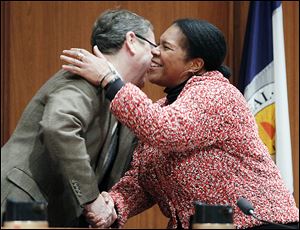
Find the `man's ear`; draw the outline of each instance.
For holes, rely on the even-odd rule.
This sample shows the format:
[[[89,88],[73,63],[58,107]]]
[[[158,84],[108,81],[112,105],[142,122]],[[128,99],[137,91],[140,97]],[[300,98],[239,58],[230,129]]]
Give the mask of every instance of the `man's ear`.
[[[127,49],[130,53],[130,54],[134,55],[136,53],[135,46],[136,41],[136,37],[134,33],[135,32],[130,31],[126,33],[125,39],[124,43]]]

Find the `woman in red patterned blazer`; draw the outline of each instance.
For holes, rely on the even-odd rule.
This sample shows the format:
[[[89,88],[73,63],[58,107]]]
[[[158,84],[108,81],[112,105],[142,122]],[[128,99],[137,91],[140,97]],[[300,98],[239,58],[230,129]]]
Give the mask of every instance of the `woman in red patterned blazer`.
[[[197,200],[209,204],[227,204],[232,206],[234,211],[233,220],[235,228],[245,228],[260,227],[262,223],[250,216],[246,216],[236,205],[238,199],[243,196],[253,204],[257,216],[264,220],[290,225],[299,221],[299,211],[292,196],[284,184],[277,167],[272,160],[266,147],[259,137],[256,122],[243,96],[227,79],[230,75],[228,69],[222,65],[226,54],[226,44],[222,32],[213,25],[205,21],[190,19],[182,19],[176,21],[162,34],[159,45],[151,51],[153,56],[148,78],[153,83],[165,87],[166,97],[154,103],[137,87],[129,83],[124,83],[116,71],[110,71],[100,52],[95,48],[95,52],[101,59],[84,50],[85,57],[80,61],[75,59],[79,53],[76,49],[65,51],[62,58],[75,66],[64,66],[65,69],[81,75],[93,83],[104,87],[111,102],[111,109],[116,117],[139,137],[139,144],[135,151],[131,169],[125,175],[109,192],[115,203],[118,214],[118,225],[123,226],[127,219],[157,204],[165,216],[170,218],[168,228],[189,228],[190,217],[194,214],[193,202]],[[149,45],[143,37],[136,35],[136,39],[140,39],[141,45]]]

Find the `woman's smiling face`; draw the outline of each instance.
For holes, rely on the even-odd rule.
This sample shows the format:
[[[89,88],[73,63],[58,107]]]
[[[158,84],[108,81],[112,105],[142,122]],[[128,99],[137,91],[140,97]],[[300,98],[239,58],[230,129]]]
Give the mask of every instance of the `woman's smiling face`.
[[[152,49],[152,53],[153,57],[152,59],[151,66],[148,72],[148,78],[150,82],[164,87],[172,87],[176,86],[185,81],[189,77],[184,73],[189,69],[190,65],[190,61],[187,60],[187,50],[183,46],[185,43],[186,37],[181,31],[179,27],[173,24],[161,35],[160,39],[160,43],[158,47]]]

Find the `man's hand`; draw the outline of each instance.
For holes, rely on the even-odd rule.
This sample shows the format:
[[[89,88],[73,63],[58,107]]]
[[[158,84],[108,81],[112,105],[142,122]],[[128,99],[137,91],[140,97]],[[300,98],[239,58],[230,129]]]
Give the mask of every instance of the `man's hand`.
[[[112,199],[108,193],[106,192],[102,192],[94,202],[85,206],[84,213],[85,216],[87,220],[92,227],[99,228],[106,228],[112,225],[117,218],[117,216],[116,212],[114,208],[114,203]]]

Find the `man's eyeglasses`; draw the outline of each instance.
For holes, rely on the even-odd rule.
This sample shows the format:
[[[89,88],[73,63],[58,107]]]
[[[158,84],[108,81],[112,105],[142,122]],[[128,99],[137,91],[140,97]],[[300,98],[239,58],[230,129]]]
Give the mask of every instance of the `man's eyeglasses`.
[[[155,48],[159,46],[155,44],[149,41],[149,40],[138,34],[134,34],[137,35],[135,36],[147,42],[153,47]]]

